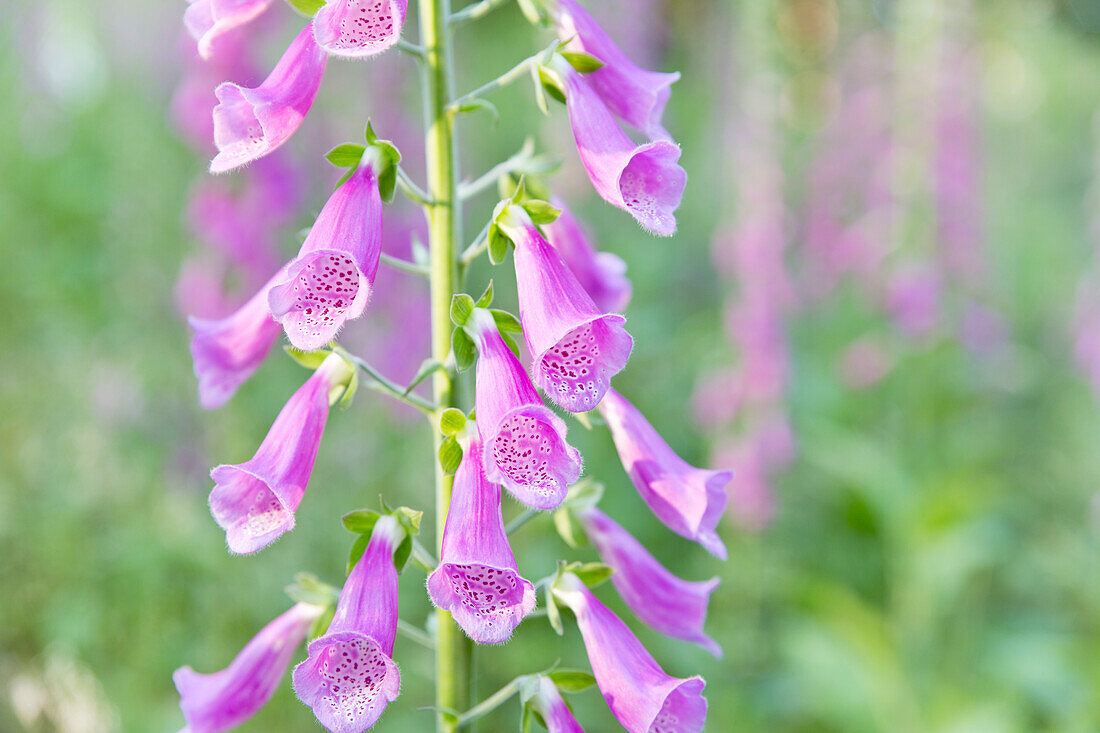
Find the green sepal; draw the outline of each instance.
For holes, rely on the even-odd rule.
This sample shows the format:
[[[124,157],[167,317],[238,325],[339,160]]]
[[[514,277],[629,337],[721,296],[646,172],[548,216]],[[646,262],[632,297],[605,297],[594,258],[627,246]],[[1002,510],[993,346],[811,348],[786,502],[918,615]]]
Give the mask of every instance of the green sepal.
[[[336,406],[342,410],[346,410],[351,404],[359,386],[359,370],[353,365],[349,364],[351,367],[351,375],[346,385],[335,385],[330,393],[330,404]]]
[[[605,65],[601,60],[590,54],[582,52],[577,52],[563,51],[559,53],[576,71],[583,74],[597,71]]]
[[[567,507],[562,507],[553,512],[552,517],[555,528],[562,540],[573,549],[588,546],[587,536]]]
[[[476,362],[477,350],[473,341],[463,328],[456,328],[452,334],[452,353],[454,357],[457,370],[461,373],[466,371]]]
[[[439,418],[439,429],[442,434],[449,437],[458,434],[465,426],[467,422],[466,416],[461,410],[451,407],[441,411]]]
[[[518,695],[521,703],[525,704],[535,697],[538,693],[539,689],[539,674],[531,674],[523,677],[518,690]]]
[[[540,225],[553,223],[561,214],[561,210],[542,200],[536,199],[528,199],[522,203],[522,207],[526,210],[533,223]]]
[[[544,9],[541,2],[537,2],[537,0],[518,0],[519,7],[525,18],[533,25],[548,27],[550,23],[549,15]]]
[[[414,378],[405,389],[404,395],[407,395],[416,387],[428,377],[435,372],[445,368],[445,365],[437,360],[429,357],[422,362]]]
[[[604,485],[590,477],[587,477],[569,487],[563,506],[573,510],[578,510],[596,506],[602,498],[604,491]]]
[[[357,166],[361,160],[366,148],[362,145],[350,143],[345,143],[332,148],[325,156],[329,163],[338,168],[353,168]]]
[[[452,475],[457,471],[463,455],[462,447],[454,436],[448,436],[441,444],[439,450],[439,461],[442,469],[447,475]]]
[[[542,74],[541,67],[538,68],[532,67],[531,72],[534,85],[536,106],[545,116],[549,117],[551,113],[549,107],[546,97],[546,93],[544,84],[541,78]]]
[[[578,670],[556,670],[545,675],[550,678],[558,688],[562,692],[569,694],[583,691],[591,687],[596,684],[596,680],[591,674]]]
[[[452,296],[450,308],[450,319],[454,325],[460,327],[465,326],[476,305],[474,300],[470,295],[463,293],[459,293]]]
[[[284,588],[284,592],[295,602],[302,602],[320,606],[324,606],[336,603],[339,597],[339,590],[321,581],[313,574],[306,572],[299,572],[294,577],[294,581]]]
[[[505,344],[509,347],[517,359],[522,359],[518,344],[510,334],[501,332],[500,335]]]
[[[395,550],[393,556],[393,561],[398,574],[402,574],[406,566],[411,555],[413,539],[411,535],[406,534],[405,538]]]
[[[590,588],[597,587],[608,579],[615,572],[614,568],[599,562],[593,562],[582,564],[575,564],[567,569],[573,573]]]
[[[489,241],[488,252],[490,260],[493,265],[498,265],[505,261],[511,241],[500,229],[495,222],[490,225],[488,236]]]
[[[402,158],[398,149],[391,141],[377,138],[368,119],[365,132],[365,137],[369,146],[377,148],[389,162],[382,170],[377,172],[380,197],[386,203],[392,202],[396,186],[397,167]]]
[[[458,113],[465,113],[483,110],[487,111],[490,115],[492,119],[492,126],[494,127],[500,122],[500,114],[498,108],[492,103],[487,100],[479,98],[475,98],[459,105],[455,110]]]
[[[520,733],[530,733],[531,729],[531,722],[535,713],[529,703],[524,703],[522,709],[520,727]]]
[[[479,308],[488,308],[491,304],[494,297],[493,282],[491,278],[486,289],[476,302],[475,306]]]
[[[559,608],[549,585],[547,586],[545,594],[546,600],[547,620],[557,635],[564,636],[564,628]]]
[[[346,567],[346,574],[350,575],[353,569],[364,553],[370,541],[370,533],[362,534],[355,540],[350,551]]]
[[[312,623],[309,633],[308,642],[325,634],[335,615],[336,605],[333,604],[326,607],[319,617]]]
[[[287,3],[297,12],[306,17],[311,18],[315,15],[317,11],[325,5],[325,0],[287,0]]]
[[[414,536],[419,534],[424,511],[414,510],[408,507],[402,506],[391,512],[401,526],[409,536]]]
[[[296,348],[290,345],[284,345],[283,349],[290,357],[300,365],[311,370],[316,370],[328,355],[332,353],[331,350],[321,349],[307,352]]]
[[[489,309],[498,330],[502,333],[510,333],[521,334],[523,330],[520,321],[511,313],[507,311],[496,309]]]
[[[348,531],[359,534],[370,535],[375,524],[381,515],[379,512],[367,509],[363,509],[350,512],[344,515],[341,519],[342,524]]]
[[[566,101],[565,91],[561,85],[561,81],[553,74],[549,72],[541,65],[538,69],[538,77],[540,85],[545,92],[558,101],[564,104]]]

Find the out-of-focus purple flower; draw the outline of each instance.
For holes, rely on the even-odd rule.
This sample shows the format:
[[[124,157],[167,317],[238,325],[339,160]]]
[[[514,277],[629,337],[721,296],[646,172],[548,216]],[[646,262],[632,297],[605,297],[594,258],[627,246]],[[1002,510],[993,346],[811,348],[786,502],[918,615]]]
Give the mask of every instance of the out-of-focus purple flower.
[[[328,56],[314,41],[310,23],[297,35],[272,71],[259,87],[246,88],[232,82],[223,82],[214,90],[219,103],[213,110],[214,138],[219,152],[210,165],[211,173],[226,172],[266,155],[280,146],[295,132],[313,104],[323,76]]]
[[[264,706],[279,686],[293,657],[308,634],[310,627],[323,611],[322,607],[299,602],[265,626],[238,654],[226,669],[210,674],[200,674],[188,666],[178,668],[172,676],[180,696],[180,705],[187,723],[187,733],[218,733],[234,728],[250,718]]]
[[[887,283],[885,297],[886,309],[898,327],[905,333],[911,336],[922,336],[927,334],[935,327],[939,309],[941,285],[938,273],[930,266],[913,264],[893,272]]]
[[[578,479],[581,471],[581,459],[578,451],[566,442],[566,428],[563,421],[542,404],[534,387],[519,361],[501,337],[490,313],[482,309],[475,309],[467,325],[479,351],[476,370],[475,409],[479,434],[483,445],[483,460],[488,480],[502,484],[518,499],[532,508],[543,510],[555,509],[564,500],[568,486]]]
[[[382,230],[382,205],[378,185],[376,157],[363,162],[350,177],[329,198],[306,238],[296,258],[286,266],[286,279],[270,288],[269,301],[272,314],[281,322],[291,343],[298,348],[309,351],[321,347],[334,338],[346,320],[357,318],[365,309],[380,261]]]
[[[659,140],[642,145],[635,145],[619,126],[607,108],[585,79],[560,57],[556,56],[552,64],[564,83],[570,121],[581,161],[597,193],[607,202],[630,213],[644,228],[658,235],[670,236],[676,232],[675,212],[680,204],[687,178],[686,173],[677,163],[681,152],[679,146],[667,140]]]
[[[632,284],[626,276],[626,263],[614,253],[596,251],[587,238],[580,224],[562,201],[556,197],[550,202],[562,212],[556,221],[542,226],[547,238],[602,313],[617,313],[625,309],[632,296]]]
[[[502,643],[510,637],[514,629],[534,607],[536,600],[534,586],[521,576],[507,538],[502,517],[500,487],[485,479],[480,441],[475,438],[467,446],[455,476],[442,544],[440,562],[427,581],[427,589],[434,604],[451,612],[454,619],[474,641],[484,644]]]
[[[525,343],[531,356],[533,381],[559,406],[572,412],[584,412],[594,409],[610,386],[610,379],[624,368],[634,342],[623,326],[625,319],[620,315],[604,314],[587,294],[563,260],[548,243],[521,208],[511,205],[500,220],[500,228],[515,244],[514,258],[520,312]]]
[[[754,403],[774,403],[782,398],[788,381],[789,367],[783,316],[780,308],[767,300],[744,300],[728,309],[726,323],[727,331],[738,350],[740,359],[735,389],[740,401]]]
[[[187,320],[194,333],[191,344],[194,372],[198,380],[199,402],[206,409],[216,409],[229,400],[240,386],[257,370],[277,338],[281,328],[271,315],[268,306],[268,289],[284,275],[281,270],[237,311],[223,318],[214,320],[192,317]]]
[[[318,44],[329,54],[348,58],[362,58],[378,54],[393,46],[399,38],[407,11],[407,0],[332,0],[318,10],[313,20],[314,36]]]
[[[240,298],[226,292],[224,284],[227,268],[223,258],[212,257],[207,253],[187,258],[183,263],[174,290],[174,298],[178,312],[188,317],[196,317],[206,319],[218,319],[231,312],[242,303]]]
[[[840,375],[843,382],[852,389],[864,389],[875,385],[893,369],[896,360],[894,354],[889,351],[883,343],[872,337],[866,336],[855,340],[843,351],[840,363]]]
[[[568,43],[567,50],[588,53],[603,62],[604,66],[588,75],[589,84],[616,115],[652,139],[671,139],[660,121],[670,96],[670,86],[680,78],[679,72],[665,73],[648,71],[637,66],[615,43],[595,20],[575,0],[557,0],[550,3],[551,12],[560,38]]]
[[[349,368],[340,356],[332,353],[291,397],[280,412],[253,458],[242,464],[217,466],[210,472],[215,485],[210,495],[210,507],[215,520],[225,531],[230,551],[240,554],[251,553],[263,548],[294,527],[294,515],[307,487],[329,412],[331,392],[349,378]]]
[[[775,493],[771,484],[769,465],[767,457],[756,444],[755,436],[751,436],[749,440],[740,442],[736,445],[715,451],[715,460],[733,467],[733,478],[728,488],[730,513],[735,523],[744,530],[762,531],[774,518],[776,511]]]
[[[621,598],[640,620],[652,628],[666,635],[698,644],[717,657],[722,655],[721,647],[703,631],[710,596],[720,582],[718,578],[697,582],[685,581],[674,575],[661,564],[631,534],[595,506],[577,512],[586,533],[598,551],[603,562],[615,570],[611,579]]]
[[[393,560],[394,551],[404,538],[404,532],[392,516],[382,516],[375,524],[367,547],[345,582],[333,619],[325,634],[309,643],[307,659],[296,667],[292,675],[294,691],[302,701],[311,707],[319,722],[333,733],[361,733],[375,724],[388,704],[398,697],[400,689],[400,673],[392,657],[398,617],[398,579]]]
[[[714,531],[727,503],[725,487],[731,477],[731,472],[695,468],[684,461],[672,450],[638,410],[615,390],[609,389],[598,409],[608,424],[624,468],[645,502],[659,519],[674,532],[699,543],[710,552],[722,559],[726,559],[726,547]]]
[[[184,24],[188,31],[197,42],[198,53],[204,59],[210,59],[213,53],[213,43],[222,35],[251,21],[263,13],[273,0],[188,0],[190,4],[184,14]]]
[[[1100,280],[1094,273],[1083,279],[1079,288],[1076,309],[1073,322],[1074,338],[1073,352],[1078,365],[1089,379],[1095,391],[1100,393],[1100,294]]]
[[[629,733],[649,733],[656,731],[675,733],[697,733],[702,730],[706,718],[707,700],[701,695],[706,682],[699,676],[683,679],[668,676],[620,618],[600,602],[576,575],[566,572],[557,579],[552,591],[555,597],[572,610],[575,615],[598,686],[616,719]]]
[[[548,733],[584,733],[583,729],[576,720],[567,704],[566,704],[553,680],[545,676],[540,676],[538,690],[531,702],[534,709],[540,713],[546,725]]]

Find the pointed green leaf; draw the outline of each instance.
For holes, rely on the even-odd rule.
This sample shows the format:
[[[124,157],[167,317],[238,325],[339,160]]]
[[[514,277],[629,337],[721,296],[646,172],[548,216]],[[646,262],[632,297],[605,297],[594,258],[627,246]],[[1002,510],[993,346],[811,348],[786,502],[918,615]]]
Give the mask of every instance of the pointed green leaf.
[[[601,60],[588,53],[563,51],[560,55],[577,71],[582,74],[597,71],[605,65]]]
[[[324,0],[287,0],[288,4],[296,11],[306,17],[312,18],[320,8],[326,4]]]
[[[423,515],[422,511],[412,509],[408,507],[402,506],[391,512],[405,531],[411,536],[419,535],[420,527]]]
[[[336,605],[333,604],[326,607],[325,611],[315,620],[310,629],[308,641],[311,641],[321,636],[326,632],[334,617]]]
[[[355,541],[350,551],[346,569],[346,572],[349,576],[357,563],[361,558],[370,540],[370,534],[362,534]]]
[[[574,574],[590,587],[596,587],[606,581],[614,573],[614,569],[602,563],[595,562],[583,564],[573,570]]]
[[[536,199],[529,199],[523,203],[523,207],[527,212],[534,223],[538,225],[549,224],[555,221],[561,215],[561,210],[544,201]]]
[[[461,327],[466,324],[475,306],[475,302],[472,297],[464,293],[460,293],[452,296],[450,311],[450,319],[455,326]]]
[[[521,334],[523,330],[520,321],[511,313],[507,311],[495,309],[489,309],[492,315],[498,329],[502,333],[510,333]]]
[[[411,535],[406,535],[404,539],[394,552],[393,559],[397,573],[402,573],[410,557],[412,549],[412,539]]]
[[[558,636],[563,636],[564,629],[560,613],[552,593],[548,587],[545,594],[546,598],[547,619],[553,629]]]
[[[403,394],[407,395],[416,387],[432,374],[437,371],[444,368],[444,364],[433,358],[428,358],[422,362],[414,378],[406,388]]]
[[[363,509],[350,512],[344,515],[341,519],[343,526],[350,532],[369,535],[373,529],[374,525],[380,516],[380,513],[372,510]]]
[[[516,357],[518,359],[522,359],[518,344],[510,334],[506,333],[501,333],[501,338],[510,349]]]
[[[552,513],[552,517],[555,528],[561,538],[572,548],[577,548],[587,545],[586,537],[579,525],[567,508],[562,507]]]
[[[541,4],[533,0],[518,0],[518,4],[525,18],[533,25],[537,25],[546,26],[549,22],[547,15],[544,11]]]
[[[456,368],[460,372],[464,372],[472,366],[476,360],[477,353],[475,344],[463,328],[456,328],[452,335],[452,352],[454,356]]]
[[[495,105],[487,100],[479,98],[474,98],[458,106],[457,112],[462,113],[474,112],[481,110],[488,112],[492,120],[491,124],[495,127],[499,123],[500,117],[499,111]]]
[[[481,308],[488,308],[491,304],[494,296],[493,285],[493,281],[490,280],[486,289],[476,303],[476,307]]]
[[[356,144],[346,143],[332,148],[324,157],[333,165],[340,168],[356,167],[361,160],[366,146]]]
[[[465,426],[467,421],[465,414],[461,410],[452,407],[446,409],[440,413],[439,422],[439,428],[441,433],[446,436],[453,436],[460,432]]]
[[[545,116],[550,117],[549,105],[546,98],[546,94],[544,86],[541,80],[541,70],[533,67],[531,71],[534,84],[535,95],[535,99],[537,107]]]
[[[540,84],[546,93],[558,101],[564,103],[566,102],[565,92],[560,85],[560,81],[555,74],[551,73],[543,67],[540,66],[538,71]]]
[[[285,593],[294,601],[308,603],[321,606],[335,603],[339,596],[339,590],[321,581],[311,573],[299,572],[294,576],[294,582],[284,588]]]
[[[520,733],[530,733],[531,729],[531,722],[533,717],[533,713],[530,704],[526,703],[522,707]]]
[[[596,683],[595,679],[592,675],[582,671],[576,670],[555,670],[547,675],[562,692],[569,693],[573,693],[580,692],[591,687]]]
[[[303,351],[292,346],[288,345],[283,345],[284,351],[301,366],[313,370],[317,369],[324,360],[332,351],[323,349],[312,351]]]
[[[488,250],[490,261],[495,265],[501,264],[506,258],[511,241],[500,229],[495,223],[490,225],[489,236],[489,245]]]
[[[453,436],[450,436],[445,439],[440,446],[439,451],[439,459],[442,470],[449,475],[453,475],[457,470],[461,461],[463,453],[461,446]]]
[[[569,488],[563,506],[576,510],[588,508],[598,504],[604,493],[604,485],[590,477],[586,477]]]

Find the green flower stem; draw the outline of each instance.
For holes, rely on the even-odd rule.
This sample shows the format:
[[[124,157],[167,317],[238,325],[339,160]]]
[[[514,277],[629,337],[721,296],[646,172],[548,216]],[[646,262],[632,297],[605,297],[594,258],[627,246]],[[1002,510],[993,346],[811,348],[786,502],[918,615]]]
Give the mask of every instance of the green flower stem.
[[[504,87],[524,77],[534,65],[545,59],[548,54],[560,46],[560,41],[556,40],[545,49],[519,62],[512,68],[493,80],[460,97],[449,104],[448,111],[452,114],[458,111],[464,104],[481,99],[488,94]]]
[[[529,676],[521,676],[514,679],[488,698],[458,716],[456,727],[462,727],[490,713],[517,693]]]
[[[510,534],[521,527],[529,521],[540,514],[542,512],[532,509],[526,509],[512,520],[508,524],[505,528],[506,533]]]
[[[342,350],[342,353],[371,379],[364,386],[387,395],[398,401],[415,408],[429,416],[434,415],[437,409],[433,403],[412,392],[407,394],[405,389],[383,375],[374,367],[360,358]]]
[[[420,628],[403,620],[398,619],[397,624],[397,632],[401,635],[420,645],[435,651],[436,645],[434,640],[427,632]]]
[[[396,180],[398,186],[404,195],[416,203],[426,207],[432,206],[432,200],[430,195],[414,183],[403,168],[398,166],[396,170],[397,175]]]
[[[480,233],[475,238],[472,244],[464,250],[460,257],[460,263],[463,270],[467,267],[488,248],[488,236],[490,224],[486,224]]]
[[[401,271],[426,277],[430,275],[430,268],[399,258],[382,253],[381,258],[381,263],[390,267]]]
[[[451,25],[458,25],[470,21],[479,19],[487,15],[494,10],[506,4],[512,2],[512,0],[482,0],[466,7],[450,16],[450,21]]]
[[[476,180],[459,186],[459,197],[464,200],[471,198],[493,187],[501,176],[517,172],[530,162],[534,149],[533,139],[528,138],[521,149],[508,159],[498,164]]]

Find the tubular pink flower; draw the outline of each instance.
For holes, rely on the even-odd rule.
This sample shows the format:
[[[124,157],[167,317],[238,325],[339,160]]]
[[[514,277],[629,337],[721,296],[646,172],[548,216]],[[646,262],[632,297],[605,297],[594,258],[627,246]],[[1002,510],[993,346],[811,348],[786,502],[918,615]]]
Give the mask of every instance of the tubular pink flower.
[[[702,694],[705,683],[701,677],[675,678],[667,675],[621,619],[600,602],[577,576],[571,573],[563,573],[553,587],[554,596],[571,609],[575,615],[598,686],[616,719],[629,733],[697,733],[702,730],[706,717],[707,703]]]
[[[427,589],[434,604],[451,612],[455,620],[474,641],[484,644],[502,643],[510,637],[514,629],[534,607],[536,600],[533,585],[521,576],[507,538],[502,517],[500,487],[485,479],[480,441],[474,438],[467,447],[454,479],[451,501],[443,536],[440,563],[427,579]]]
[[[226,669],[210,674],[200,674],[188,666],[177,669],[172,677],[180,696],[180,705],[187,723],[188,733],[219,733],[238,726],[259,711],[274,694],[299,646],[307,637],[310,627],[323,611],[322,607],[299,602],[265,626],[238,654]]]
[[[188,0],[190,4],[184,14],[184,24],[190,34],[197,42],[198,53],[204,59],[211,59],[214,41],[220,36],[251,21],[263,13],[273,0]]]
[[[626,263],[614,253],[596,251],[590,243],[579,223],[561,200],[556,197],[550,202],[562,212],[557,221],[542,226],[547,238],[602,313],[617,313],[625,309],[632,296],[632,284],[626,276]]]
[[[563,699],[556,685],[549,677],[541,676],[539,680],[539,688],[532,701],[532,705],[541,715],[546,725],[548,733],[584,733],[583,729],[576,720],[568,706]]]
[[[707,550],[723,560],[727,555],[725,545],[714,531],[727,503],[725,487],[732,477],[731,471],[718,471],[695,468],[684,461],[674,452],[636,408],[613,389],[609,389],[598,409],[607,422],[623,465],[643,499],[658,518],[675,533],[698,542]]]
[[[392,554],[405,535],[392,516],[382,516],[375,525],[368,546],[346,580],[333,619],[326,633],[308,644],[308,658],[294,669],[292,676],[294,691],[303,702],[311,707],[319,722],[332,733],[362,733],[376,722],[388,704],[398,697],[400,689],[400,673],[392,657],[398,614],[398,580]]]
[[[314,39],[329,54],[342,57],[357,58],[368,57],[383,52],[395,44],[400,36],[407,10],[407,0],[332,0],[317,11],[313,21]]]
[[[190,346],[194,372],[198,380],[199,402],[204,409],[216,409],[229,400],[240,386],[257,370],[278,337],[280,326],[272,317],[268,307],[268,289],[284,275],[281,270],[238,310],[222,319],[206,319],[191,317],[187,320],[194,333]]]
[[[312,106],[322,80],[328,55],[314,42],[311,25],[307,25],[291,43],[269,76],[257,88],[245,88],[231,82],[223,82],[214,90],[219,103],[213,110],[215,144],[220,151],[210,164],[210,173],[222,173],[263,157],[286,142],[295,131]]]
[[[558,0],[551,4],[553,18],[560,38],[568,43],[567,50],[588,53],[603,62],[604,66],[586,77],[590,85],[617,116],[652,139],[671,139],[660,121],[670,96],[670,86],[680,78],[679,72],[665,73],[648,71],[634,64],[593,18],[575,0]]]
[[[299,349],[308,350],[318,349],[333,339],[345,321],[359,317],[365,309],[379,265],[382,236],[382,206],[374,163],[364,162],[329,198],[306,238],[296,258],[287,265],[286,279],[270,288],[269,303],[272,314],[282,324],[291,343]]]
[[[718,578],[697,582],[686,581],[674,575],[662,565],[628,532],[595,506],[578,512],[579,518],[604,563],[614,569],[611,579],[621,598],[643,623],[665,635],[698,644],[717,657],[722,657],[721,647],[703,631],[710,596],[720,582]]]
[[[294,515],[307,487],[329,412],[331,390],[347,377],[348,367],[338,355],[331,355],[291,397],[280,412],[252,459],[242,464],[216,466],[210,474],[216,485],[210,495],[211,511],[218,524],[225,530],[230,551],[241,554],[254,552],[265,547],[295,525]]]
[[[667,140],[660,140],[637,146],[620,128],[605,105],[581,75],[559,57],[555,57],[554,67],[565,83],[568,113],[581,161],[597,193],[607,202],[630,213],[640,225],[654,234],[670,236],[676,232],[675,210],[679,207],[687,178],[686,173],[677,163],[681,152],[679,146]]]
[[[522,209],[511,207],[500,223],[501,228],[515,243],[515,266],[520,312],[526,346],[531,355],[533,380],[559,406],[572,412],[584,412],[594,409],[609,388],[611,378],[623,369],[631,352],[633,340],[623,327],[625,320],[622,315],[605,315],[600,311],[562,259],[547,242]]]
[[[564,422],[542,404],[534,387],[519,361],[502,339],[490,314],[483,309],[475,309],[467,324],[478,348],[475,406],[479,434],[483,447],[483,463],[488,480],[505,486],[518,500],[535,509],[546,510],[557,508],[564,499],[568,486],[579,478],[581,467],[580,453],[566,442],[566,428]]]

